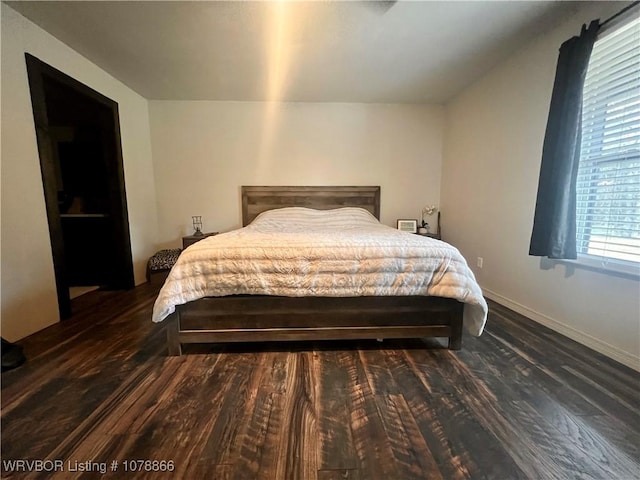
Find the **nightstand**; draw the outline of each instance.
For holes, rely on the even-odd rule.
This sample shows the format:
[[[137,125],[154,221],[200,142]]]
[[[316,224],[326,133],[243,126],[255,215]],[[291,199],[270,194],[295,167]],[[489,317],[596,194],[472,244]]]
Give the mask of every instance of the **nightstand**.
[[[216,235],[220,232],[210,232],[208,233],[204,233],[200,235],[191,235],[182,237],[183,249],[185,249],[189,246],[207,237]]]
[[[435,233],[429,233],[425,234],[415,233],[418,235],[426,237],[433,238],[439,240],[441,240],[441,238],[439,234]]]

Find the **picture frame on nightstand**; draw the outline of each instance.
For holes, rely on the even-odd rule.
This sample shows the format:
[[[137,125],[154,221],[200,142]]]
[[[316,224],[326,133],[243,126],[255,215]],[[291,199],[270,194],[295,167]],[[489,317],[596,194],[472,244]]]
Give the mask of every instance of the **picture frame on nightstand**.
[[[411,233],[417,233],[418,229],[418,223],[417,219],[397,219],[397,229],[404,232]]]

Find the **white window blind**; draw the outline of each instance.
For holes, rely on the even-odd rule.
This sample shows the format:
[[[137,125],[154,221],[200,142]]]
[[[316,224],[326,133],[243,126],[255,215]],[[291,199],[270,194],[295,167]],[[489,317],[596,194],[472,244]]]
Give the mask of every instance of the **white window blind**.
[[[582,134],[581,155],[577,183],[577,247],[579,253],[598,257],[604,262],[640,262],[640,17],[621,26],[596,41],[588,68],[583,95]]]

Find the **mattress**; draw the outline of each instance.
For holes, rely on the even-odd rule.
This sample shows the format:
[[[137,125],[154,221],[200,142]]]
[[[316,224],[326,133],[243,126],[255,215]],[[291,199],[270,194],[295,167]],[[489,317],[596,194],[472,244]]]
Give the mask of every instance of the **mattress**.
[[[294,297],[314,296],[322,297],[395,296],[435,296],[453,298],[464,303],[463,324],[472,335],[481,335],[486,321],[487,304],[471,270],[458,250],[450,244],[434,239],[400,231],[382,224],[366,210],[358,208],[344,208],[332,210],[317,210],[300,207],[291,207],[264,212],[246,227],[206,238],[184,250],[169,274],[154,305],[152,321],[159,322],[175,311],[176,306],[208,296],[247,295],[268,295]]]

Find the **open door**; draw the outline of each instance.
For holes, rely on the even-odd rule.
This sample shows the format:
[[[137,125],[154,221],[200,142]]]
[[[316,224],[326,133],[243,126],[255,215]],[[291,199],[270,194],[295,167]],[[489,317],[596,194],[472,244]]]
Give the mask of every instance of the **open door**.
[[[134,282],[121,146],[118,107],[117,103],[32,56],[26,53],[26,59],[52,250],[60,315],[63,320],[71,315],[69,288],[75,286],[97,286],[113,289],[133,288]]]

